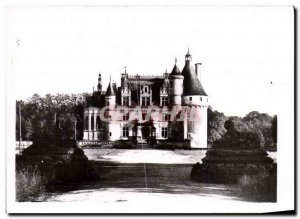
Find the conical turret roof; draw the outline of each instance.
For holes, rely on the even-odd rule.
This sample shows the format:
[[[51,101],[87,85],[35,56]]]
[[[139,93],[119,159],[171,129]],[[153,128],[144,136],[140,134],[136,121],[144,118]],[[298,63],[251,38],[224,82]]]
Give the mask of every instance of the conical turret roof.
[[[175,64],[172,71],[170,75],[172,76],[173,75],[181,75],[181,73],[177,65],[177,59],[175,59]]]
[[[183,95],[187,96],[190,95],[198,95],[207,96],[207,94],[205,92],[199,79],[195,73],[195,69],[194,68],[190,63],[191,62],[187,61],[182,71],[182,75],[184,76],[183,84],[184,88],[183,91]]]
[[[112,86],[111,79],[110,81],[106,92],[106,96],[115,96],[114,90]]]

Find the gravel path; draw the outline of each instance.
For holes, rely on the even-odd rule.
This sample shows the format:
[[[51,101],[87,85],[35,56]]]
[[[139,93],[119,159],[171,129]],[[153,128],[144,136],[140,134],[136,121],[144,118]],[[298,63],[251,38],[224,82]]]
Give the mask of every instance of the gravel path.
[[[201,159],[205,156],[206,150],[195,150],[191,151],[185,150],[161,150],[145,149],[127,150],[123,149],[119,150],[113,149],[106,149],[102,150],[98,149],[84,149],[84,151],[89,160],[102,161],[108,161],[120,163],[153,163],[170,164],[174,163],[175,164],[194,164],[197,162],[201,162]]]

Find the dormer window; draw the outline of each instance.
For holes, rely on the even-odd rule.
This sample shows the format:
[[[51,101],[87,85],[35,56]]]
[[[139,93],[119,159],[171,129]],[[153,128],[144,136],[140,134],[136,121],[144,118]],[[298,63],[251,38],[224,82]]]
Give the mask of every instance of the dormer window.
[[[192,97],[189,97],[189,101],[192,101]]]
[[[161,100],[161,105],[163,106],[167,106],[168,104],[168,97],[162,97]]]
[[[129,97],[123,97],[123,104],[124,106],[128,106],[129,104]]]

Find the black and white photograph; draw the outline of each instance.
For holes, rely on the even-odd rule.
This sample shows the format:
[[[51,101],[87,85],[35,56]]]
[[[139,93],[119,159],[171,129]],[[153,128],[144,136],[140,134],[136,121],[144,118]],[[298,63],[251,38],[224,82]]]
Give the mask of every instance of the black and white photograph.
[[[6,36],[6,177],[7,209],[8,213],[161,214],[242,213],[266,213],[294,210],[294,69],[294,34],[295,10],[294,6],[260,7],[252,6],[244,7],[158,6],[9,6],[5,8]]]

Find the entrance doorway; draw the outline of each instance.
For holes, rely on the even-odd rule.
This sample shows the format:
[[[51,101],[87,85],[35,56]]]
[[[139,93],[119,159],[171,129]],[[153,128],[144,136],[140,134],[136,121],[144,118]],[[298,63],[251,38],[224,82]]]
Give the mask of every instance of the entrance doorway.
[[[147,140],[150,136],[150,131],[151,127],[149,126],[143,126],[141,129],[142,135],[142,139]]]

